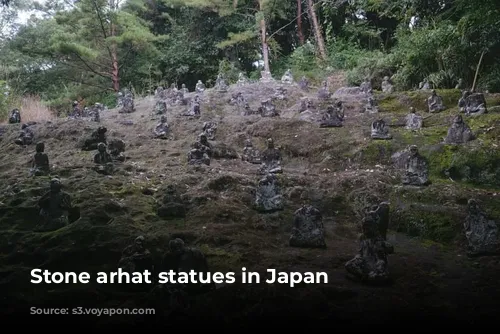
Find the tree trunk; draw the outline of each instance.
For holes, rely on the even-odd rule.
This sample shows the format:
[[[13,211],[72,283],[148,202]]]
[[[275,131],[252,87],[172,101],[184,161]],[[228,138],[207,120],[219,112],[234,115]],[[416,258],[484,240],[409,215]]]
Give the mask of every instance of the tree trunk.
[[[267,40],[266,27],[266,23],[263,10],[263,0],[259,0],[259,8],[260,12],[259,15],[261,15],[259,22],[260,26],[261,33],[262,51],[263,58],[264,64],[264,69],[266,72],[270,72],[269,57]]]
[[[299,41],[300,45],[304,45],[305,41],[302,24],[302,0],[297,0],[297,26]]]
[[[309,13],[313,26],[313,28],[316,44],[318,48],[320,58],[323,60],[327,60],[327,55],[325,46],[324,41],[321,30],[316,14],[314,7],[313,0],[307,0],[307,4]]]
[[[474,92],[476,88],[477,80],[479,72],[480,67],[482,63],[483,58],[485,54],[485,51],[483,50],[480,57],[475,73],[473,84],[471,90],[471,92]]]

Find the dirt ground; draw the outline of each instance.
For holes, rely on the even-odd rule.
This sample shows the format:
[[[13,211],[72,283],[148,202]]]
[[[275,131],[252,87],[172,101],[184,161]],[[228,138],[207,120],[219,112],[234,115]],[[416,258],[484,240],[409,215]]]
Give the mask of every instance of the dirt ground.
[[[317,326],[344,326],[405,322],[414,324],[418,319],[474,325],[494,320],[498,313],[500,257],[467,258],[462,228],[466,199],[472,196],[480,198],[488,210],[498,208],[497,187],[488,185],[476,186],[454,180],[433,177],[433,184],[424,190],[399,186],[398,172],[390,165],[390,154],[415,142],[430,151],[438,143],[435,137],[444,133],[457,108],[452,108],[432,118],[422,132],[410,136],[399,126],[409,104],[421,107],[425,95],[403,94],[391,97],[397,104],[383,104],[389,97],[379,94],[381,114],[368,116],[359,112],[361,103],[355,99],[346,103],[346,120],[343,128],[319,129],[317,125],[299,120],[297,108],[301,97],[316,98],[316,92],[305,93],[289,86],[288,100],[276,102],[282,117],[271,119],[241,115],[237,108],[226,104],[232,93],[241,90],[254,109],[261,100],[274,94],[275,85],[257,84],[245,87],[232,87],[226,95],[208,91],[204,93],[200,120],[179,116],[187,107],[170,105],[167,118],[173,134],[170,140],[152,140],[151,132],[158,121],[152,114],[155,102],[152,96],[136,100],[137,112],[122,115],[115,109],[103,111],[101,125],[108,127],[108,139],[119,138],[125,140],[127,161],[119,165],[113,177],[103,177],[92,170],[93,152],[80,151],[82,142],[99,125],[88,121],[59,119],[33,126],[37,141],[44,141],[54,175],[59,176],[83,216],[76,222],[55,232],[33,232],[37,219],[36,201],[47,190],[50,177],[28,178],[28,167],[35,145],[22,148],[12,143],[19,131],[18,125],[3,125],[0,138],[0,244],[0,307],[5,314],[20,316],[29,314],[29,307],[154,307],[157,314],[140,317],[108,317],[80,316],[75,320],[85,323],[142,325],[192,325],[194,317],[206,324],[249,326],[260,320],[294,326],[309,320]],[[191,297],[191,308],[182,312],[170,310],[168,300],[152,296],[150,287],[134,292],[112,285],[34,285],[29,282],[31,269],[40,268],[55,271],[115,271],[123,249],[141,234],[158,264],[170,238],[181,237],[190,245],[198,247],[204,252],[213,271],[240,271],[242,267],[264,273],[268,267],[287,272],[328,272],[328,284],[302,285],[291,288],[282,285],[256,284],[230,284],[205,294]],[[235,159],[213,159],[210,166],[195,168],[186,165],[186,153],[202,129],[203,121],[218,121],[215,146],[225,145],[240,153],[246,138],[252,138],[254,145],[264,150],[266,138],[272,137],[283,153],[284,174],[279,178],[286,201],[285,211],[262,215],[252,208],[258,167]],[[381,287],[366,286],[346,279],[344,265],[357,252],[360,214],[365,207],[389,199],[392,212],[391,231],[388,238],[395,246],[395,254],[388,256],[393,285]],[[288,243],[294,211],[304,204],[311,204],[322,210],[327,240],[327,250],[290,248]],[[187,216],[161,220],[156,213],[168,185],[174,186],[187,204]],[[370,122],[380,116],[390,123],[394,138],[390,144],[373,144],[369,138]],[[483,145],[497,145],[497,141],[479,140],[469,145],[471,150]],[[498,113],[485,116],[488,124],[498,124]],[[473,123],[473,130],[480,131],[485,125]],[[451,92],[452,100],[461,92]]]

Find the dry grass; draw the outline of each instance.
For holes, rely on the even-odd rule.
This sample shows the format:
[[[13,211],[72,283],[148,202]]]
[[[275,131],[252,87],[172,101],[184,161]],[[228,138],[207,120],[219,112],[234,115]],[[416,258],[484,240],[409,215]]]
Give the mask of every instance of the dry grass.
[[[48,108],[43,104],[40,97],[32,95],[28,95],[18,99],[14,105],[16,107],[20,109],[22,122],[24,123],[29,122],[36,122],[52,120],[56,118],[56,115]],[[2,123],[3,124],[7,123],[9,119],[5,119]],[[10,109],[7,116],[7,118],[10,113]]]

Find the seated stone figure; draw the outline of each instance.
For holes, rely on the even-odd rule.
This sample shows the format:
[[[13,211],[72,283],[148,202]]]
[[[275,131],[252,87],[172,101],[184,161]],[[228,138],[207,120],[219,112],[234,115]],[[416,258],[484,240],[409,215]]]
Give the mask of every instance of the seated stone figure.
[[[327,127],[342,127],[343,125],[344,115],[344,111],[343,106],[341,101],[338,101],[333,105],[328,106],[326,112],[323,114],[322,119],[320,122],[320,127],[324,128]]]
[[[154,130],[154,137],[158,139],[168,139],[169,130],[169,126],[167,122],[167,117],[164,115],[162,115],[160,119],[160,121],[156,126]]]
[[[216,122],[204,122],[202,130],[208,140],[215,140],[215,134],[218,126]]]
[[[437,95],[437,92],[434,90],[431,91],[431,96],[427,99],[428,111],[431,113],[435,113],[440,112],[444,110],[446,110],[446,108],[443,104],[443,100],[441,96]]]
[[[276,89],[275,93],[273,97],[274,99],[279,100],[287,100],[287,89],[282,86],[278,86]]]
[[[309,98],[307,97],[303,97],[300,99],[299,112],[303,112],[307,110],[313,110],[316,108],[313,101]]]
[[[364,111],[370,114],[378,113],[379,111],[378,103],[377,102],[374,97],[372,93],[372,90],[370,89],[367,94],[368,94],[368,99],[366,104],[365,105],[365,109]]]
[[[107,151],[107,145],[103,143],[99,143],[98,146],[98,153],[96,154],[95,155],[93,160],[96,165],[97,166],[93,169],[96,171],[100,174],[107,175],[111,175],[113,172],[113,160],[111,156]]]
[[[284,84],[292,84],[294,83],[294,79],[290,69],[288,69],[283,76],[282,75],[281,82]]]
[[[418,149],[416,145],[411,145],[405,168],[405,173],[402,178],[402,183],[406,185],[424,186],[429,184],[428,171],[428,165],[427,161],[424,157],[419,154]]]
[[[468,202],[467,211],[467,216],[464,223],[465,234],[468,242],[468,255],[470,256],[489,255],[498,253],[500,249],[498,226],[496,222],[488,217],[488,216],[480,207],[478,201],[474,199],[470,199]]]
[[[255,207],[258,211],[262,212],[267,213],[283,210],[284,206],[283,203],[283,199],[277,177],[275,174],[268,174],[260,180],[257,187],[256,194]]]
[[[151,253],[145,246],[145,240],[144,236],[138,236],[131,245],[127,246],[122,252],[122,256],[118,264],[118,268],[120,268],[125,272],[131,273],[136,272],[143,272],[146,270],[152,271],[153,267],[153,259]]]
[[[294,212],[294,221],[291,236],[288,244],[293,247],[314,248],[326,248],[324,233],[324,229],[321,212],[316,208],[307,204]]]
[[[134,98],[133,93],[127,90],[123,97],[122,102],[122,106],[120,110],[119,109],[119,113],[131,113],[135,111]]]
[[[153,113],[155,115],[166,115],[167,111],[167,103],[165,100],[161,99],[156,101]]]
[[[276,108],[273,104],[270,99],[266,99],[266,100],[261,101],[261,107],[259,107],[259,113],[260,113],[262,117],[274,117],[279,116],[279,114],[276,109]]]
[[[487,113],[486,101],[483,94],[479,93],[472,93],[468,91],[464,91],[462,97],[460,98],[458,106],[459,106],[461,112],[463,112],[468,116],[478,116]]]
[[[421,115],[417,114],[415,109],[416,108],[412,107],[410,109],[410,113],[406,116],[405,121],[406,125],[405,126],[406,129],[415,131],[421,129],[423,125],[423,119]]]
[[[184,94],[190,93],[189,92],[189,90],[184,83],[183,85],[182,83],[180,91]]]
[[[225,79],[222,74],[218,74],[216,81],[215,86],[216,91],[221,92],[227,92],[228,88],[228,85]]]
[[[48,175],[50,171],[49,162],[49,161],[48,157],[46,153],[44,153],[44,149],[45,147],[43,142],[41,142],[36,144],[36,152],[33,158],[32,169],[31,167],[30,174],[33,176],[39,176]]]
[[[392,135],[389,132],[389,128],[383,119],[378,119],[380,120],[377,120],[372,123],[371,132],[371,138],[374,139],[388,140],[392,139]]]
[[[392,93],[394,90],[394,88],[390,81],[390,78],[387,76],[385,76],[382,81],[381,86],[382,92],[387,93]]]
[[[123,106],[123,100],[124,96],[122,92],[118,92],[117,95],[117,103],[116,108],[122,108]]]
[[[205,86],[201,80],[198,80],[196,85],[195,88],[196,93],[203,93],[205,89]]]
[[[50,183],[50,191],[43,195],[39,200],[38,205],[40,208],[40,216],[41,220],[37,228],[38,231],[52,231],[63,227],[69,224],[69,215],[72,208],[71,199],[70,195],[61,191],[62,186],[59,179],[53,178]]]
[[[193,271],[197,273],[201,273],[206,274],[210,272],[207,260],[205,256],[198,248],[192,247],[187,247],[182,239],[177,238],[170,240],[168,245],[169,251],[163,256],[163,270],[167,271],[171,270],[178,274],[181,273],[189,273]],[[201,283],[191,283],[184,286],[192,293],[200,293],[215,289],[215,283],[212,282],[207,284]]]
[[[104,106],[100,103],[98,103],[96,102],[92,108],[92,109],[90,112],[91,121],[98,122],[100,122],[100,113],[104,110]]]
[[[201,112],[200,107],[201,101],[199,95],[195,95],[191,102],[189,109],[183,116],[201,117]]]
[[[349,275],[348,277],[356,279],[365,282],[381,283],[386,282],[390,279],[388,268],[387,255],[394,252],[393,246],[386,241],[382,234],[384,228],[379,225],[380,218],[378,216],[377,212],[372,210],[368,212],[362,222],[362,234],[360,238],[360,248],[358,254],[344,265]]]
[[[465,88],[465,84],[463,79],[461,77],[458,81],[456,87],[455,85],[455,89],[463,89]]]
[[[247,102],[242,93],[240,92],[238,92],[233,94],[229,102],[230,105],[236,105],[240,108],[244,108],[247,103]]]
[[[274,174],[283,172],[281,165],[281,153],[279,149],[275,148],[273,139],[269,138],[267,141],[267,149],[262,152],[261,157],[262,164],[259,170],[259,174],[270,174],[268,173]]]
[[[82,111],[81,109],[78,101],[73,101],[72,106],[72,110],[70,114],[69,113],[69,117],[74,118],[78,118],[82,117]]]
[[[82,150],[89,151],[96,150],[97,148],[98,143],[102,142],[106,144],[107,142],[106,131],[107,133],[107,128],[102,126],[92,132],[91,136],[89,139],[85,140],[84,146],[83,146]]]
[[[365,80],[361,83],[360,87],[361,91],[365,93],[366,94],[372,94],[372,89],[371,80],[370,82],[369,78],[365,78]]]
[[[208,166],[210,165],[211,147],[205,135],[201,133],[199,141],[196,141],[192,146],[192,148],[188,154],[188,165],[200,165],[204,164]]]
[[[32,144],[32,143],[34,139],[34,134],[32,130],[30,128],[28,124],[23,124],[21,127],[21,131],[18,138],[14,141],[16,145],[26,146]]]
[[[328,82],[323,80],[321,88],[318,91],[318,99],[321,100],[325,101],[330,99],[331,95],[330,90],[329,92]]]
[[[304,75],[299,82],[298,84],[300,88],[304,91],[308,91],[309,89],[309,82],[308,80]]]
[[[110,155],[113,161],[118,161],[123,162],[127,159],[126,158],[124,154],[126,145],[124,141],[120,139],[114,139],[109,142],[109,147],[108,145]]]
[[[462,115],[457,115],[453,120],[452,124],[448,131],[447,135],[444,141],[447,144],[463,144],[475,139],[475,137],[472,131],[468,125],[463,121]]]
[[[245,148],[244,146],[242,157],[242,161],[245,161],[254,164],[261,164],[261,157],[260,152],[258,149],[254,148],[251,139],[246,139],[245,144]]]
[[[21,123],[21,117],[19,109],[16,108],[11,111],[9,118],[9,124],[12,124]]]
[[[249,82],[249,80],[244,73],[240,72],[238,76],[237,86],[242,86],[248,84]]]
[[[426,78],[421,82],[419,84],[419,89],[422,90],[429,90],[431,87],[430,83],[429,83],[427,78]]]

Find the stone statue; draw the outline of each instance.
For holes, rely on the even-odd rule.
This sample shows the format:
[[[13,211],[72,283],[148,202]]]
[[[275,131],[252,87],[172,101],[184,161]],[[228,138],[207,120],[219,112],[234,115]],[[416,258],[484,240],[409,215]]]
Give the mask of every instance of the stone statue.
[[[192,247],[187,247],[182,239],[176,238],[169,241],[169,246],[168,244],[169,251],[163,256],[163,269],[167,271],[173,270],[176,273],[189,273],[193,271],[197,273],[201,273],[206,274],[210,273],[208,263],[205,256],[198,248]],[[215,288],[214,282],[206,284],[200,283],[191,283],[186,285],[186,288],[190,290],[190,292],[194,293],[211,290]]]
[[[244,73],[240,72],[238,78],[237,84],[238,86],[242,86],[248,84],[249,82],[249,80]]]
[[[462,78],[461,77],[458,81],[457,86],[456,84],[455,89],[463,89],[465,88],[465,84]]]
[[[274,82],[274,78],[272,76],[271,72],[267,71],[261,71],[261,76],[260,81],[263,83],[269,83]]]
[[[370,80],[368,78],[364,78],[366,79],[361,83],[360,87],[361,91],[365,93],[366,94],[372,94],[372,86]]]
[[[373,139],[388,140],[392,139],[392,136],[389,132],[389,128],[383,119],[380,119],[373,122],[371,128],[371,138]]]
[[[160,119],[160,121],[156,126],[154,130],[154,137],[160,139],[168,139],[169,130],[169,126],[167,122],[167,118],[166,115],[162,115]]]
[[[284,84],[292,84],[294,83],[294,79],[290,69],[288,69],[283,76],[282,75],[281,82]]]
[[[431,83],[429,83],[427,78],[426,78],[421,82],[419,84],[419,89],[422,90],[427,90],[431,89],[430,84]]]
[[[16,108],[11,111],[9,118],[9,124],[12,124],[21,123],[21,117],[19,109]]]
[[[278,111],[277,113],[276,108],[273,104],[270,99],[266,99],[266,100],[261,101],[261,107],[259,107],[259,113],[260,113],[262,117],[274,117],[279,116]]]
[[[282,86],[278,86],[280,87],[277,87],[274,96],[274,98],[278,100],[286,100],[287,98],[287,89]]]
[[[167,104],[165,100],[161,99],[162,100],[157,100],[155,105],[153,114],[156,115],[166,115],[167,111]]]
[[[187,86],[184,84],[182,84],[181,87],[180,91],[184,94],[182,95],[189,93],[189,89],[185,87]]]
[[[124,95],[122,100],[123,102],[123,104],[120,110],[119,109],[119,113],[130,113],[135,112],[134,97],[131,91],[127,90]]]
[[[123,99],[124,97],[122,92],[118,92],[117,95],[117,103],[116,108],[122,108],[123,106]],[[75,100],[76,104],[77,106],[78,104],[77,100],[76,102]],[[75,107],[75,104],[73,104],[73,107]]]
[[[487,113],[486,101],[484,95],[481,93],[472,93],[468,91],[464,91],[461,98],[460,97],[458,105],[461,112],[465,113],[468,116],[478,116]]]
[[[204,122],[202,130],[204,135],[205,135],[208,140],[215,140],[215,136],[218,125],[216,122]]]
[[[118,161],[123,162],[127,159],[126,158],[124,154],[126,145],[124,141],[121,139],[114,139],[109,142],[108,149],[109,149],[109,153],[113,161]]]
[[[100,174],[107,175],[111,175],[113,172],[113,161],[111,156],[107,151],[107,145],[104,143],[99,143],[97,147],[98,151],[98,153],[94,155],[94,159],[93,160],[96,165],[97,166],[93,169],[96,171]]]
[[[258,211],[268,213],[283,210],[283,197],[281,194],[277,176],[273,174],[268,174],[260,180],[256,191],[256,195],[255,206]]]
[[[191,100],[191,104],[187,113],[184,114],[184,116],[190,116],[199,117],[201,116],[201,112],[200,105],[201,103],[199,95],[195,95],[193,99]]]
[[[324,128],[329,127],[342,127],[343,125],[344,115],[344,111],[343,106],[341,101],[338,101],[333,105],[328,106],[326,112],[324,113],[320,122],[320,127]]]
[[[330,99],[331,95],[330,90],[329,92],[328,82],[323,80],[321,88],[318,91],[318,99],[321,100],[325,101]]]
[[[303,112],[307,110],[314,110],[315,108],[314,102],[309,98],[307,97],[302,97],[300,100],[299,112]]]
[[[22,124],[21,129],[21,131],[18,138],[14,141],[16,145],[26,146],[32,144],[32,143],[34,139],[34,134],[32,130],[30,128],[28,124]]]
[[[107,135],[106,137],[107,128],[102,126],[98,127],[95,131],[93,131],[89,139],[86,139],[84,144],[82,150],[87,151],[97,150],[97,144],[101,142],[105,144],[107,143]]]
[[[196,93],[203,93],[206,88],[202,81],[200,80],[198,80],[195,88]]]
[[[260,164],[262,163],[261,159],[261,155],[259,150],[253,147],[253,145],[251,139],[246,139],[245,142],[245,146],[243,150],[242,161],[245,161],[254,164]]]
[[[200,139],[193,144],[192,148],[189,152],[187,157],[189,165],[200,165],[204,164],[208,166],[210,165],[211,148],[206,136],[204,134],[200,134]]]
[[[63,227],[69,224],[69,215],[72,207],[70,195],[61,191],[62,186],[60,180],[55,178],[50,181],[50,191],[41,197],[38,203],[40,210],[40,216],[41,220],[37,228],[38,231],[52,231]]]
[[[419,154],[418,149],[416,145],[411,145],[409,151],[409,155],[406,162],[405,169],[405,173],[402,179],[402,183],[406,185],[420,186],[424,186],[429,184],[428,171],[428,165],[427,161],[424,157]]]
[[[381,86],[382,92],[387,93],[392,93],[394,92],[394,88],[390,81],[390,78],[387,76],[385,76],[382,81]]]
[[[295,211],[294,222],[291,235],[289,242],[290,246],[294,247],[313,248],[326,248],[324,233],[324,228],[320,211],[316,208],[310,205],[306,205]]]
[[[415,108],[411,106],[409,114],[407,115],[405,120],[406,122],[405,128],[409,130],[411,130],[415,131],[421,129],[423,125],[423,119],[421,115],[417,114]]]
[[[261,157],[262,164],[259,170],[259,174],[269,174],[282,173],[283,171],[281,165],[281,153],[279,149],[275,148],[273,139],[268,137],[267,144],[267,149],[262,152]]]
[[[79,105],[78,101],[73,101],[72,106],[72,110],[70,114],[68,115],[72,118],[80,118],[82,115],[82,111]]]
[[[105,110],[103,104],[96,102],[93,107],[90,113],[91,119],[91,121],[98,122],[100,122],[100,113]]]
[[[427,99],[428,111],[431,113],[435,113],[440,112],[446,110],[446,108],[443,104],[443,100],[441,96],[437,95],[437,92],[434,90],[431,91],[431,96]]]
[[[458,115],[454,117],[453,122],[451,126],[448,131],[447,135],[444,141],[447,144],[463,144],[475,139],[475,137],[470,128],[463,120],[462,115]]]
[[[146,269],[152,272],[153,266],[153,259],[151,253],[145,246],[145,240],[144,236],[138,236],[131,245],[127,246],[122,252],[122,256],[117,266],[125,272],[131,273],[136,272],[144,272]]]
[[[222,74],[218,74],[216,81],[215,86],[216,91],[221,92],[227,92],[228,88],[228,85]]]
[[[468,242],[468,256],[475,256],[499,253],[500,247],[498,236],[498,226],[496,222],[488,217],[486,213],[480,208],[478,201],[474,199],[470,199],[468,202],[467,211],[467,216],[464,223],[465,234]]]
[[[299,82],[298,84],[300,88],[301,89],[306,92],[309,91],[309,81],[304,75]]]
[[[358,254],[344,265],[350,277],[365,282],[381,283],[386,282],[390,279],[388,268],[387,254],[393,254],[394,250],[392,245],[388,243],[383,235],[386,233],[387,227],[382,226],[379,211],[372,210],[368,212],[362,222],[362,234],[360,238],[360,248]]]
[[[33,158],[32,168],[29,173],[33,176],[39,176],[48,175],[50,171],[49,162],[49,161],[48,157],[46,153],[44,153],[44,149],[45,147],[43,142],[41,142],[36,144],[36,152]]]
[[[363,110],[369,114],[374,114],[379,112],[379,109],[378,104],[373,95],[373,93],[371,89],[367,91],[368,97],[368,99],[366,104],[365,105],[365,110]]]

